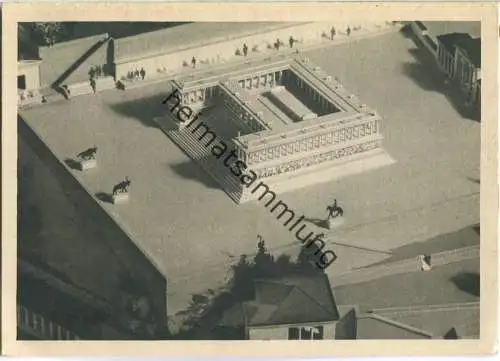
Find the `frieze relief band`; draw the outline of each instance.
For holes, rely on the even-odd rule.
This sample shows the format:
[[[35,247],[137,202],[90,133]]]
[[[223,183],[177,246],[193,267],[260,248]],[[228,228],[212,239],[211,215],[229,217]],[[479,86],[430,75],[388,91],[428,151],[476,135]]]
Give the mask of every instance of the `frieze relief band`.
[[[380,140],[376,140],[369,142],[346,147],[332,151],[309,157],[304,158],[287,163],[278,166],[259,169],[251,169],[256,173],[259,178],[267,178],[291,172],[325,162],[376,149],[380,146]]]
[[[302,140],[268,148],[257,152],[250,152],[248,155],[248,164],[255,164],[296,154],[338,144],[344,142],[358,139],[378,133],[378,119],[366,123],[349,126],[327,133],[306,138]]]

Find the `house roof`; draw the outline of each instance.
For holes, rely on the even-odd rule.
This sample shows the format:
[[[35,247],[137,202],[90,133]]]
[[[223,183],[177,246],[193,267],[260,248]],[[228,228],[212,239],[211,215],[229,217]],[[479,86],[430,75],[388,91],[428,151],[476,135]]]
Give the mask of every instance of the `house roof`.
[[[481,67],[481,39],[472,37],[466,33],[451,33],[449,34],[441,35],[437,37],[441,44],[451,52],[454,53],[455,47],[457,47],[461,49],[475,66],[479,68]]]
[[[255,281],[255,300],[249,301],[236,305],[225,313],[220,324],[227,326],[260,326],[284,324],[291,324],[317,322],[325,322],[338,320],[339,316],[336,304],[331,291],[330,284],[326,275],[313,275],[302,277],[287,277],[276,279],[268,279]]]
[[[372,313],[357,316],[356,325],[356,339],[429,339],[433,338],[433,335],[425,331],[390,319],[373,313]]]
[[[449,338],[454,336],[462,338],[478,338],[480,335],[480,307],[479,302],[471,302],[469,303],[455,303],[440,305],[411,306],[394,308],[380,309],[372,310],[376,314],[407,325],[420,329],[424,329],[437,337]],[[451,332],[452,328],[455,331]]]

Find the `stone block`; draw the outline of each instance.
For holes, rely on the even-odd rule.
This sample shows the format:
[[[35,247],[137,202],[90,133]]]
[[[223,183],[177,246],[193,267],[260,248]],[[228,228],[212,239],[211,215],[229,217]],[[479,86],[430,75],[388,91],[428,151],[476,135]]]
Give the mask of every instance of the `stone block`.
[[[336,218],[335,218],[325,221],[326,228],[329,229],[334,229],[344,224],[344,220],[342,217],[338,217]]]
[[[119,204],[128,203],[129,201],[129,193],[127,192],[123,193],[119,193],[115,195],[112,196],[113,205],[114,204]]]
[[[91,159],[87,160],[81,160],[79,163],[80,170],[83,171],[89,169],[98,167],[97,166],[97,160],[95,159]]]

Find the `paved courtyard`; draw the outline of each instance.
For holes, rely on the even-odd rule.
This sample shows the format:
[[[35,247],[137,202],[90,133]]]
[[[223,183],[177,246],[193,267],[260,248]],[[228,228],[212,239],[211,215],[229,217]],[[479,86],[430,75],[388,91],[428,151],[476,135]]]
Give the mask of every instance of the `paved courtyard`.
[[[95,144],[99,147],[99,168],[83,173],[68,168],[87,190],[131,237],[140,249],[149,256],[168,279],[168,312],[172,314],[186,307],[192,295],[222,284],[231,263],[244,253],[252,253],[256,250],[257,234],[264,236],[271,250],[281,253],[296,254],[298,249],[293,236],[259,203],[236,205],[215,183],[154,125],[152,119],[166,111],[161,102],[171,89],[169,83],[165,82],[121,92],[114,90],[46,105],[21,112],[26,121],[62,161]],[[378,111],[383,116],[382,131],[385,137],[384,146],[397,164],[281,195],[289,206],[312,220],[325,217],[325,205],[336,197],[345,212],[345,225],[336,231],[326,232],[330,241],[384,251],[421,241],[479,222],[480,123],[462,118],[439,90],[440,78],[433,73],[431,65],[420,64],[415,56],[415,44],[400,34],[387,34],[378,37],[309,52],[307,56],[330,74],[337,77],[364,102]],[[329,244],[339,258],[327,271],[331,277],[342,271],[380,261],[389,256],[385,253]],[[103,193],[110,193],[113,185],[127,176],[132,180],[130,204],[114,205],[102,200]]]

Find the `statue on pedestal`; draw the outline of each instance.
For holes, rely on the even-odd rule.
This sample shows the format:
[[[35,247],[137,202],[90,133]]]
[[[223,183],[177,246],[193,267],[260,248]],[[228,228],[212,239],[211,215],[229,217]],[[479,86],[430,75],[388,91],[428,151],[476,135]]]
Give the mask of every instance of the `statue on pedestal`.
[[[96,159],[96,154],[98,149],[97,146],[94,145],[94,146],[83,151],[76,156],[81,159],[84,160]]]
[[[129,198],[129,194],[128,193],[131,182],[129,178],[125,176],[125,179],[119,183],[114,186],[113,189],[112,193],[113,203],[117,204],[115,203],[127,202]]]
[[[79,163],[81,171],[82,170],[84,170],[96,167],[97,163],[96,156],[98,148],[94,144],[94,146],[83,151],[78,154],[77,153],[77,158],[81,159],[80,160]]]
[[[338,217],[342,217],[344,212],[342,208],[343,207],[338,206],[337,201],[335,198],[333,204],[326,207],[327,212],[328,212],[327,218],[325,222],[326,223],[326,227],[329,229],[333,228],[336,224],[340,224]]]
[[[117,184],[113,187],[113,195],[116,195],[120,193],[128,193],[128,189],[131,183],[130,179],[127,177],[124,178],[126,179]]]

